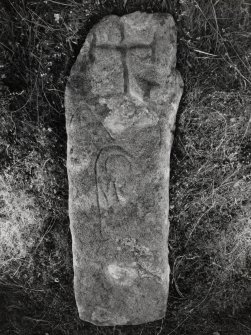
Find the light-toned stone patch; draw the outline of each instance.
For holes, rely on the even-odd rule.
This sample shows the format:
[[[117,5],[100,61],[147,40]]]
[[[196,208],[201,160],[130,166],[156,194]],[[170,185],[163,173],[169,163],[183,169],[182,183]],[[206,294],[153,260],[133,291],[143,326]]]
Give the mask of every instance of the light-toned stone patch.
[[[120,264],[115,263],[109,264],[107,267],[106,273],[109,280],[118,285],[127,286],[128,286],[132,285],[135,280],[138,276],[138,273],[136,267],[135,269],[136,264],[135,262],[131,264],[124,264],[118,263]]]

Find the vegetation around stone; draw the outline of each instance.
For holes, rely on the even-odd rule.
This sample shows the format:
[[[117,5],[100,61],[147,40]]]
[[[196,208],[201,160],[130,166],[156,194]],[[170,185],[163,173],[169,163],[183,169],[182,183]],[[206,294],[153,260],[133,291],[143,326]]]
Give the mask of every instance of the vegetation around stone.
[[[246,0],[155,0],[88,0],[84,1],[70,0],[2,0],[0,11],[0,224],[0,334],[19,334],[24,335],[51,334],[161,334],[192,335],[196,334],[245,335],[251,333],[250,299],[251,293],[251,164],[250,37],[249,30],[250,6]],[[171,227],[169,240],[171,272],[171,282],[167,313],[164,320],[133,327],[101,328],[79,321],[74,299],[71,242],[67,212],[66,136],[64,114],[64,88],[71,67],[90,28],[104,16],[111,14],[122,15],[137,10],[152,12],[170,12],[175,18],[178,28],[178,68],[185,82],[185,90],[179,111],[171,161],[170,204],[170,219]]]

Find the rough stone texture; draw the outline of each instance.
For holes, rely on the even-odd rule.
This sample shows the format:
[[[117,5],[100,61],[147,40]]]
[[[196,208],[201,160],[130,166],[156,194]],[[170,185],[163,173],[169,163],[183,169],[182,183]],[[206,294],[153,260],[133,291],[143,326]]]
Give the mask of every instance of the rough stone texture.
[[[176,114],[182,91],[182,79],[175,69],[176,61],[176,32],[174,20],[169,14],[149,14],[136,12],[120,18],[116,16],[106,17],[90,31],[69,77],[65,95],[68,142],[67,163],[69,183],[69,212],[73,244],[74,284],[76,300],[80,318],[91,323],[104,326],[138,324],[156,320],[165,316],[169,282],[168,248],[169,160]]]

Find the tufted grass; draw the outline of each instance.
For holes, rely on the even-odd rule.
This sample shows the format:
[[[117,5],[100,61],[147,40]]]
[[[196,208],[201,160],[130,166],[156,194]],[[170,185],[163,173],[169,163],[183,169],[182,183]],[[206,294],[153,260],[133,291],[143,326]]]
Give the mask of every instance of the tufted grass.
[[[250,310],[251,250],[251,168],[250,50],[248,46],[250,7],[246,0],[172,0],[131,0],[125,1],[115,0],[77,1],[3,0],[0,12],[0,92],[0,203],[0,334],[7,334],[160,334],[232,334],[251,334]],[[170,12],[175,18],[178,28],[178,49],[177,64],[185,83],[185,91],[180,105],[171,161],[170,204],[170,218],[171,228],[169,237],[171,274],[170,293],[166,318],[161,321],[133,327],[98,328],[79,320],[74,300],[71,243],[67,210],[66,138],[64,116],[64,87],[71,67],[90,28],[105,15],[114,14],[121,15],[135,10]]]

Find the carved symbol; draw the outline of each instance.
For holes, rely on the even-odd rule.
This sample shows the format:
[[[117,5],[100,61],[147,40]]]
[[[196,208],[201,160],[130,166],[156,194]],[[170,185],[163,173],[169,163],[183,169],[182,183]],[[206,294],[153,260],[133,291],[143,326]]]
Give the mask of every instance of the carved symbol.
[[[103,231],[106,224],[105,216],[111,208],[116,214],[116,210],[125,204],[128,200],[132,190],[133,185],[132,184],[131,178],[133,174],[132,163],[132,156],[119,146],[110,146],[102,149],[99,153],[96,160],[95,165],[96,186],[97,202],[100,219],[100,235],[103,239],[104,237]]]
[[[110,50],[118,50],[121,54],[121,59],[123,68],[124,84],[124,94],[130,93],[129,71],[127,62],[128,52],[134,49],[151,49],[152,51],[151,60],[153,64],[156,60],[156,38],[155,34],[152,43],[148,44],[129,43],[125,43],[125,29],[123,25],[124,24],[120,24],[120,29],[122,40],[119,45],[107,44],[101,44],[97,45],[97,37],[95,33],[94,33],[89,53],[89,58],[92,63],[95,59],[94,52],[94,48],[98,48]],[[144,97],[149,97],[151,88],[157,85],[155,84],[157,83],[146,80],[147,84],[142,87],[144,91]]]
[[[100,209],[108,209],[115,206],[125,204],[129,195],[131,186],[129,179],[132,174],[132,168],[131,157],[125,150],[118,146],[111,146],[109,147],[103,148],[100,152],[96,161],[96,178],[97,188],[98,202]]]

